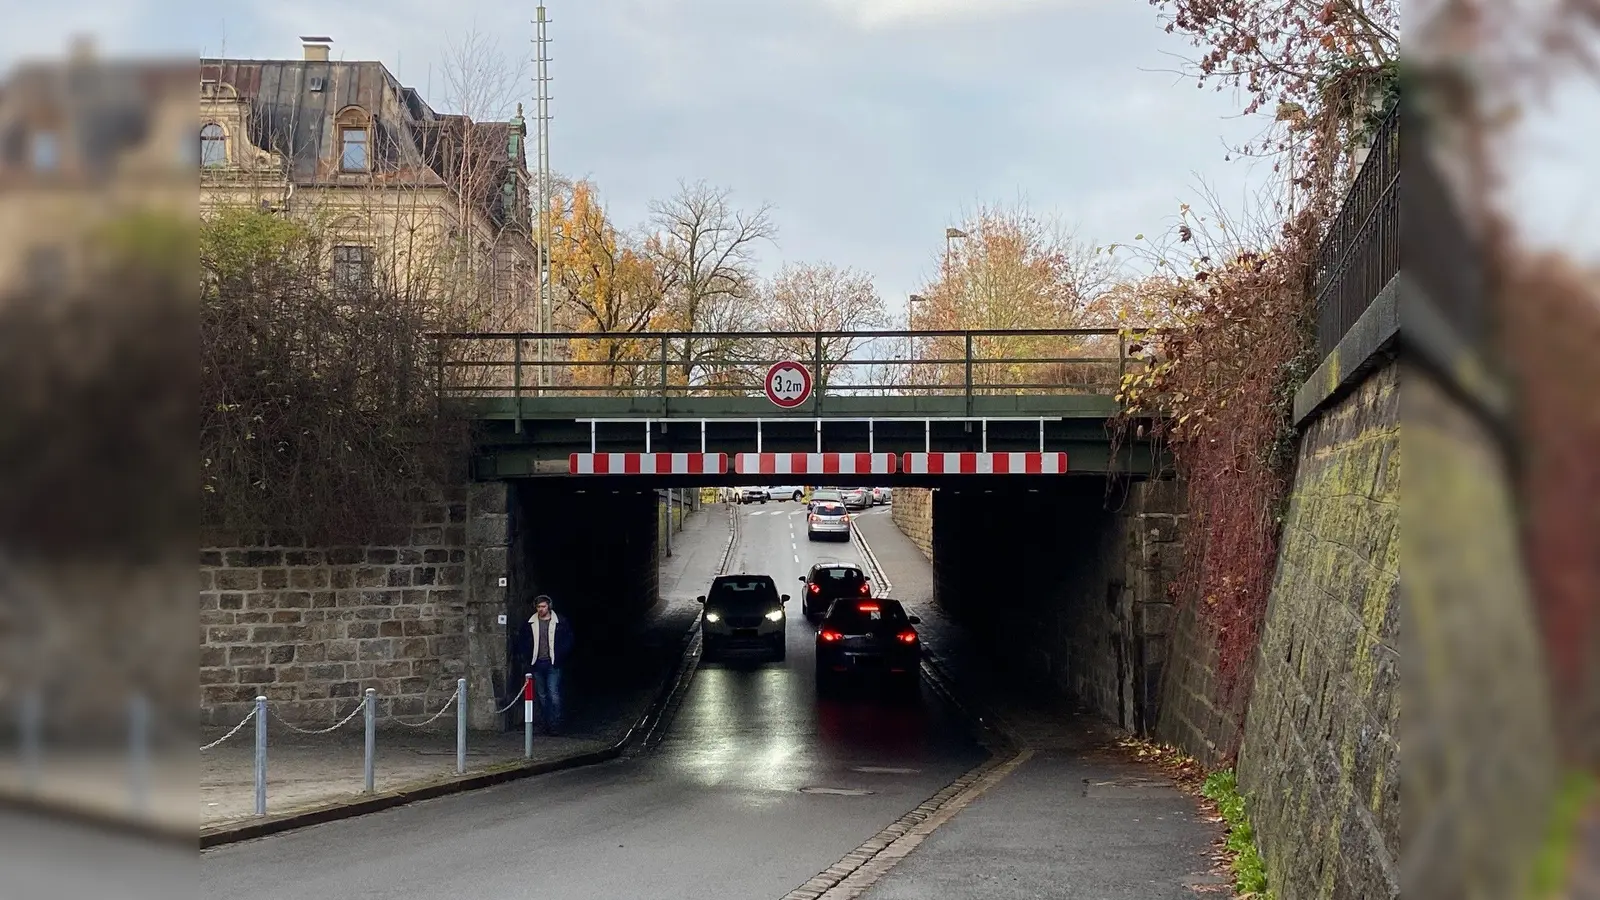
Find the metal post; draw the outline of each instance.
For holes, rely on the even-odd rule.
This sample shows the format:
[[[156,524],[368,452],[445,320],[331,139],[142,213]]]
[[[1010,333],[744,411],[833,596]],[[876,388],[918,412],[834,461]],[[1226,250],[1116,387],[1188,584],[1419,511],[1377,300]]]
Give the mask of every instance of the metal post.
[[[534,702],[533,675],[531,671],[526,673],[523,692],[524,700],[524,758],[531,758],[533,750],[533,728]]]
[[[814,414],[820,414],[822,406],[822,399],[827,387],[824,366],[824,352],[822,335],[819,333],[814,336],[814,387],[813,410]]]
[[[457,684],[457,759],[456,770],[458,775],[464,774],[466,766],[467,728],[467,679],[459,678]]]
[[[42,747],[42,703],[39,690],[31,687],[23,696],[20,714],[20,725],[26,782],[28,791],[35,790],[41,777]]]
[[[673,499],[674,491],[669,488],[666,493],[665,538],[666,545],[665,552],[668,557],[672,556],[672,544],[673,522],[672,516],[673,508]]]
[[[147,813],[148,805],[149,751],[149,703],[142,694],[135,694],[130,699],[130,785],[132,806],[135,814]]]
[[[982,426],[982,441],[981,448],[983,452],[988,452],[987,444],[988,420],[984,419],[981,424]]]
[[[969,330],[965,337],[965,369],[966,415],[971,416],[973,409],[973,335]]]
[[[521,403],[522,387],[522,369],[523,365],[522,352],[522,338],[514,338],[514,432],[520,434],[522,430],[522,407]]]
[[[255,718],[255,815],[265,817],[267,810],[267,697],[257,695]]]
[[[375,696],[376,692],[374,688],[365,689],[364,710],[365,734],[364,791],[371,794],[375,789]]]
[[[669,344],[667,336],[661,336],[660,341],[659,374],[661,395],[665,403],[668,394],[667,388],[669,383],[668,372],[668,356]]]

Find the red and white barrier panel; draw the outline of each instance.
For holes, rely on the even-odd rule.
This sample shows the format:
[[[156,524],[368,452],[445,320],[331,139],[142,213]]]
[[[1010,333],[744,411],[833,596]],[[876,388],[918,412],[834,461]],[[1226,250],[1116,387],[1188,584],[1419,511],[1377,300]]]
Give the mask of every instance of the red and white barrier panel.
[[[1067,473],[1067,454],[1063,452],[943,452],[939,453],[908,453],[904,455],[903,470],[906,474],[1062,474]]]
[[[569,459],[569,475],[680,475],[725,474],[727,470],[727,454],[720,453],[573,453]]]
[[[739,453],[735,459],[735,470],[738,474],[765,475],[873,475],[895,474],[897,459],[894,453]]]

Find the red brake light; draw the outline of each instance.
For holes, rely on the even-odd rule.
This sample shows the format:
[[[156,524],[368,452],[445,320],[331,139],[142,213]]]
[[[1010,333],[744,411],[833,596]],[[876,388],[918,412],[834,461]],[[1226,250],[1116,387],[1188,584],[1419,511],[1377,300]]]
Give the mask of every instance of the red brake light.
[[[819,633],[819,637],[826,642],[832,642],[842,639],[842,633],[830,628],[825,628]]]
[[[815,594],[820,592],[820,585],[812,583],[809,587],[810,592]]]
[[[908,629],[896,635],[901,642],[909,644],[916,643],[918,639],[917,633],[913,630]]]
[[[864,595],[870,595],[870,585],[864,582],[860,585],[859,592]]]
[[[874,603],[861,603],[858,607],[859,611],[866,612],[875,612],[880,610],[879,604]]]

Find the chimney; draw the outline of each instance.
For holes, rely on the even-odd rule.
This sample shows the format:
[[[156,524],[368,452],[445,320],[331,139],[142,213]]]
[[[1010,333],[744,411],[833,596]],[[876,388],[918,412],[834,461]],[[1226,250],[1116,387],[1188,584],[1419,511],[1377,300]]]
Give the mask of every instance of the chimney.
[[[332,38],[324,36],[301,36],[305,60],[327,62],[329,58]]]

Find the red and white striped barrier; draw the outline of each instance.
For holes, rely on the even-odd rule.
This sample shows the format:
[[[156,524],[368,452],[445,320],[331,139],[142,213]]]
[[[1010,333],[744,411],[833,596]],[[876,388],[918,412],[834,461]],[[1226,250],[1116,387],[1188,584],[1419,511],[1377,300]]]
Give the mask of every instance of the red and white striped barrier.
[[[735,456],[735,472],[744,475],[882,475],[895,474],[897,459],[894,453],[740,453]]]
[[[1067,470],[1067,454],[1063,452],[939,452],[935,453],[908,453],[904,455],[903,472],[907,474],[1065,474]]]
[[[573,453],[569,459],[569,475],[686,475],[725,474],[727,470],[727,454],[721,453]]]

